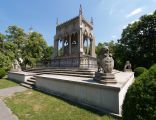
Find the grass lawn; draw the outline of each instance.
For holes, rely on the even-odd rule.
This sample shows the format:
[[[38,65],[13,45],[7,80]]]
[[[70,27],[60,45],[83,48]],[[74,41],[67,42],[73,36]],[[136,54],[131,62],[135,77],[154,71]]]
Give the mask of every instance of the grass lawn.
[[[1,79],[0,80],[0,89],[8,88],[9,87],[17,86],[18,84],[12,81],[8,80],[5,78]]]
[[[37,91],[32,90],[28,90],[22,93],[18,93],[11,97],[5,99],[5,102],[8,106],[13,112],[15,114],[19,117],[20,120],[116,120],[116,119],[110,116],[103,114],[99,114],[92,111],[90,111],[80,107],[81,106],[70,104],[72,103],[59,99],[59,98],[48,95],[45,94]]]

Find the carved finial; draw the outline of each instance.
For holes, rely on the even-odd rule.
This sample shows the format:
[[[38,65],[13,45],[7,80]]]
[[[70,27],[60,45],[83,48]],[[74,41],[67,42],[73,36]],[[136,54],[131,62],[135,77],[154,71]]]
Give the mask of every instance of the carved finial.
[[[91,23],[93,26],[93,18],[91,16]]]
[[[83,11],[82,10],[82,5],[80,3],[79,15],[82,15]]]
[[[59,24],[58,17],[56,21],[56,26],[60,25]]]

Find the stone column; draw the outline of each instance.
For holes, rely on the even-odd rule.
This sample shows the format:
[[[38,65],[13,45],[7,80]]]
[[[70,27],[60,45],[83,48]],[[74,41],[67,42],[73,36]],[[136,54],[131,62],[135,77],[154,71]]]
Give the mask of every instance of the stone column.
[[[95,50],[95,37],[93,37],[91,41],[91,55],[92,57],[96,57]]]
[[[56,38],[54,38],[54,52],[52,56],[52,58],[53,58],[57,57],[58,53],[58,42]]]
[[[58,56],[58,40],[56,38],[55,43],[55,57]]]
[[[69,35],[69,55],[71,55],[71,35]]]
[[[89,47],[88,42],[89,38],[87,38],[87,56],[89,52]]]
[[[63,57],[64,55],[64,45],[65,39],[63,37],[62,41],[62,45]]]

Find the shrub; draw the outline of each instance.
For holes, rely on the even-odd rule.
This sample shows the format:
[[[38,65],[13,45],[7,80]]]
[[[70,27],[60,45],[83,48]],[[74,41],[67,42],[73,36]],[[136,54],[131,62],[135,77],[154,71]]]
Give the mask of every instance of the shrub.
[[[5,70],[1,68],[0,69],[0,79],[4,77],[6,74]]]
[[[134,73],[135,77],[137,77],[141,75],[143,73],[147,71],[148,70],[144,67],[138,67],[134,69]]]
[[[134,85],[130,86],[126,94],[124,102],[122,107],[123,111],[122,113],[123,117],[123,120],[156,120],[156,64],[150,68],[150,69],[139,76],[133,84]]]

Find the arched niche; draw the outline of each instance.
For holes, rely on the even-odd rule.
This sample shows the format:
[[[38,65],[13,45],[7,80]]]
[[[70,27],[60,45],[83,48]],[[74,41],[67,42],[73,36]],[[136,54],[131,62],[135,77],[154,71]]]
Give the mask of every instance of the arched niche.
[[[71,54],[74,55],[78,55],[79,54],[79,50],[78,47],[79,49],[78,44],[78,33],[77,32],[74,34],[72,34],[71,39]]]

